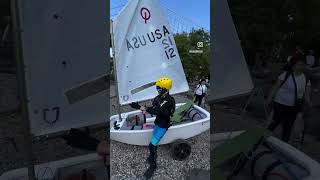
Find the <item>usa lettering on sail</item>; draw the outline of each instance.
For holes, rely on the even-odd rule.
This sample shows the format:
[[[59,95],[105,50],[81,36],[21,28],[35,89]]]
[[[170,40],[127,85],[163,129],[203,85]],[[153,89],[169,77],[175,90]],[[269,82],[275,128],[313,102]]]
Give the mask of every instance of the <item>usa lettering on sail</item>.
[[[175,57],[176,55],[174,51],[173,45],[169,30],[167,29],[165,25],[163,25],[162,30],[162,32],[160,29],[156,29],[154,32],[150,32],[145,35],[139,35],[135,37],[131,38],[131,41],[127,39],[126,39],[128,51],[136,49],[147,45],[155,42],[156,40],[161,41],[162,44],[164,48],[167,59],[169,59]]]

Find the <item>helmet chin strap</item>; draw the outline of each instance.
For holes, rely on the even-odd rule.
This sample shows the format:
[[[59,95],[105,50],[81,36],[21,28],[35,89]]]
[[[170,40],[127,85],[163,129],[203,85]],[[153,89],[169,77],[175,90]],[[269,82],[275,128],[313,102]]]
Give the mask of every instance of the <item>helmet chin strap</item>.
[[[168,93],[168,90],[167,90],[163,88],[159,89],[158,90],[159,95],[164,95]]]

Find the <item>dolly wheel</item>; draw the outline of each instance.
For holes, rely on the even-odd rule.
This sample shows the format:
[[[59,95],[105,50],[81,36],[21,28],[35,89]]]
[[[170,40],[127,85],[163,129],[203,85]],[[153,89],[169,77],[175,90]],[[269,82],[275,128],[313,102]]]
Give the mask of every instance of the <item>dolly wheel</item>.
[[[191,151],[191,146],[186,142],[188,141],[182,140],[175,140],[177,141],[173,142],[171,150],[172,152],[173,159],[181,161],[185,159],[190,155]]]

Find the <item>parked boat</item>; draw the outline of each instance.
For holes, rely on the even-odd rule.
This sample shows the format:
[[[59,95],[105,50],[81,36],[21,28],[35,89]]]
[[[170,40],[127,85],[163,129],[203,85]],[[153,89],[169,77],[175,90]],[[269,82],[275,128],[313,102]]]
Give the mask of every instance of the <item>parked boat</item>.
[[[152,135],[153,129],[152,129],[155,118],[148,113],[144,115],[138,110],[121,114],[122,120],[120,123],[119,120],[118,115],[115,115],[110,118],[110,139],[124,143],[128,144],[137,145],[147,146],[150,142]],[[168,144],[176,141],[182,139],[184,140],[195,136],[200,134],[210,129],[210,114],[205,110],[197,105],[193,105],[190,109],[186,111],[182,117],[182,121],[178,123],[173,124],[168,130],[165,135],[161,140],[159,144]],[[178,108],[186,103],[181,103],[176,105],[177,109]],[[130,119],[134,119],[134,123],[129,124]]]

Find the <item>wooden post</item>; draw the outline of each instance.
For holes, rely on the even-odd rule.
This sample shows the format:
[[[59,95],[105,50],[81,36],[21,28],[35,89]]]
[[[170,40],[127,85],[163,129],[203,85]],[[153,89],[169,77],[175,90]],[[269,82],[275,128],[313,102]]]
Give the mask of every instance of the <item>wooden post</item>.
[[[25,141],[24,141],[26,149],[25,150],[25,155],[28,162],[28,174],[29,180],[36,180],[34,168],[34,166],[32,148],[32,136],[30,132],[29,116],[28,109],[28,102],[26,90],[25,75],[24,67],[22,46],[21,33],[22,31],[20,25],[20,15],[17,0],[12,0],[10,6],[11,4],[11,9],[13,29],[14,43],[15,51],[14,55],[17,65],[17,75],[19,95],[21,104],[21,114],[23,125]]]
[[[112,46],[113,62],[114,73],[115,79],[115,85],[116,91],[117,107],[119,119],[119,123],[120,122],[122,121],[121,114],[121,108],[119,99],[118,88],[117,74],[116,67],[116,61],[114,43],[113,25],[112,19],[111,22],[111,38]]]

